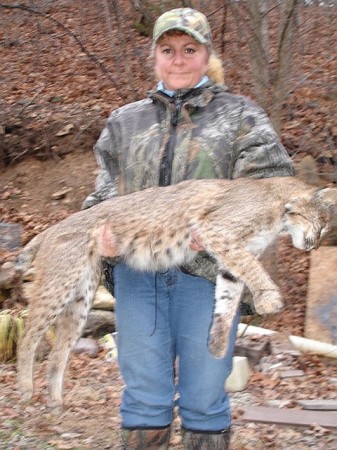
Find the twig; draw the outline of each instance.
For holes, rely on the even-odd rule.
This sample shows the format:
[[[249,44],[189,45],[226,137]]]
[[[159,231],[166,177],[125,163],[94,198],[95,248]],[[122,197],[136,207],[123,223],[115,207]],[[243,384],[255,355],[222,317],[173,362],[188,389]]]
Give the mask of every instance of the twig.
[[[216,13],[223,8],[224,8],[228,5],[227,4],[223,4],[225,5],[222,5],[217,8],[208,14],[207,13],[207,18],[208,18],[214,14]]]
[[[13,158],[11,160],[7,166],[3,171],[4,172],[11,166],[14,161],[20,158],[24,155],[30,151],[30,149],[28,148],[26,149],[22,152],[19,154],[18,154]]]
[[[24,106],[21,110],[18,115],[21,116],[25,109],[29,106],[33,104],[35,100],[41,93],[46,87],[46,84],[44,84],[42,88],[40,88],[34,97],[26,104]]]

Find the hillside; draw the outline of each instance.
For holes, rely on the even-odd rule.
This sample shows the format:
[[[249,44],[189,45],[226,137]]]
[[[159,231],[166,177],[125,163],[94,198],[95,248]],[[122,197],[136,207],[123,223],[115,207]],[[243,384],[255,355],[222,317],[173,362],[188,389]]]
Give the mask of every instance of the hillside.
[[[155,4],[156,8],[145,10],[155,16],[160,2],[134,2],[125,0],[93,2],[87,0],[23,1],[20,8],[12,8],[13,2],[0,0],[0,40],[1,60],[0,95],[0,223],[19,223],[22,227],[22,245],[51,224],[78,210],[84,198],[93,191],[97,167],[92,149],[111,110],[128,102],[144,97],[154,82],[149,54],[150,42],[146,32],[148,25],[143,10],[135,8],[135,4]],[[122,384],[116,363],[107,364],[102,351],[95,360],[83,355],[73,357],[69,370],[66,401],[71,405],[60,418],[52,418],[45,406],[45,362],[38,369],[37,380],[40,391],[34,403],[20,410],[15,384],[15,368],[13,364],[1,364],[0,418],[3,425],[0,434],[0,449],[109,449],[117,445],[118,411]],[[282,109],[281,138],[294,162],[316,183],[333,186],[337,184],[337,109],[336,7],[318,7],[314,1],[311,7],[301,7],[298,18],[299,25],[287,87],[288,94]],[[329,450],[336,448],[337,436],[324,428],[312,426],[309,430],[290,427],[280,429],[266,425],[248,426],[239,420],[246,404],[263,404],[268,400],[278,401],[292,408],[301,398],[334,397],[332,379],[336,377],[336,367],[333,362],[313,356],[287,357],[283,358],[290,368],[304,370],[306,378],[284,381],[275,372],[254,372],[246,392],[233,396],[235,411],[234,433],[237,439],[232,450],[274,449],[303,450],[308,448]],[[280,315],[263,318],[253,316],[252,323],[288,334],[303,335],[307,286],[310,263],[309,255],[294,250],[286,239],[280,243],[277,259],[280,286],[285,299],[285,309]],[[238,32],[235,14],[230,9],[224,17],[223,1],[208,2],[196,1],[190,3],[207,13],[213,28],[216,49],[223,57],[227,84],[231,90],[255,98],[246,37]],[[1,252],[0,263],[12,256],[6,252]],[[271,356],[265,363],[271,366],[279,361]],[[271,16],[271,30],[277,22],[277,16]],[[173,448],[181,448],[178,437]],[[167,2],[175,6],[182,2]]]

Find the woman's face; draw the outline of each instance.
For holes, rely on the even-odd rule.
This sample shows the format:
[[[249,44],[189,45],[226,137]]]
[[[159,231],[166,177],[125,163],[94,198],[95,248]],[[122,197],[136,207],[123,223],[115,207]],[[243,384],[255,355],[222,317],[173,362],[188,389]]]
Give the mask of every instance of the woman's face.
[[[165,88],[169,90],[174,90],[186,88],[193,88],[202,78],[207,73],[208,65],[209,55],[205,45],[201,44],[188,34],[181,33],[176,35],[164,35],[157,43],[155,49],[155,71],[158,79],[163,81]]]

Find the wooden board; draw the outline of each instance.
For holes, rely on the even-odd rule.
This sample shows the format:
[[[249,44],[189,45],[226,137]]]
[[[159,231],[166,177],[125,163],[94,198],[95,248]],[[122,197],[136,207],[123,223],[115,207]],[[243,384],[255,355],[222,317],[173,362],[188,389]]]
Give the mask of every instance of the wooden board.
[[[311,252],[311,256],[309,277],[307,301],[305,324],[305,337],[311,339],[333,344],[337,344],[337,251],[337,247],[323,247]]]
[[[289,409],[285,409],[266,407],[253,407],[248,409],[247,409],[242,418],[243,421],[250,422],[257,422],[273,424],[309,427],[313,425],[317,425],[331,429],[337,429],[337,412],[313,411]]]
[[[301,400],[297,402],[302,407],[307,410],[318,410],[333,411],[337,411],[337,400],[323,399],[317,399],[313,400]]]

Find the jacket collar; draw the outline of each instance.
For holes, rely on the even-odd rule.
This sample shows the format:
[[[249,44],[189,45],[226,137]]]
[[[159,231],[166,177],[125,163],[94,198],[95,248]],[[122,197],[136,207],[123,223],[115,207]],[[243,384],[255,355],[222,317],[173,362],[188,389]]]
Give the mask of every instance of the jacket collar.
[[[176,91],[173,97],[168,96],[164,92],[155,90],[151,91],[148,96],[153,100],[158,100],[166,104],[173,102],[179,99],[183,100],[185,104],[198,107],[202,107],[207,105],[213,98],[217,93],[229,91],[227,87],[221,84],[217,84],[210,80],[201,86],[196,88],[180,89]]]
[[[168,95],[168,96],[172,97],[175,95],[175,91],[169,90],[164,87],[163,81],[160,81],[157,86],[157,91],[161,91]],[[193,87],[196,88],[197,88],[202,86],[208,82],[209,80],[208,76],[205,75],[199,82],[198,84]]]

